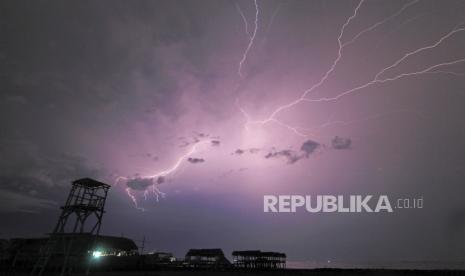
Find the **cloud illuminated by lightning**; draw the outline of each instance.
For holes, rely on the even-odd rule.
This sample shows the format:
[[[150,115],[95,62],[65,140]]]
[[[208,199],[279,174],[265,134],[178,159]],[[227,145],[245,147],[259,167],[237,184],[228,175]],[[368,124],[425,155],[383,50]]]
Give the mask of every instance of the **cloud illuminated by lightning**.
[[[399,15],[409,7],[418,2],[418,0],[414,0],[404,5],[395,13],[359,32],[346,42],[343,42],[346,29],[349,25],[357,16],[365,0],[360,0],[349,17],[345,21],[341,27],[337,39],[337,55],[330,65],[328,69],[319,80],[309,88],[302,92],[300,97],[290,102],[277,107],[267,118],[260,120],[254,120],[240,104],[239,99],[236,99],[236,104],[242,115],[246,118],[245,129],[248,130],[251,125],[263,125],[269,123],[273,123],[287,129],[301,137],[316,136],[315,130],[337,124],[350,124],[374,118],[381,117],[379,114],[357,120],[347,121],[337,120],[327,122],[313,128],[307,129],[290,125],[278,119],[277,115],[281,112],[302,103],[316,103],[337,101],[344,97],[375,85],[380,85],[403,78],[417,76],[427,74],[449,74],[459,76],[463,74],[447,71],[443,67],[465,62],[465,58],[452,60],[430,65],[424,69],[410,72],[405,72],[389,77],[385,77],[386,74],[412,56],[437,47],[452,36],[460,32],[465,31],[465,27],[458,25],[451,31],[444,35],[434,42],[406,53],[391,64],[383,68],[369,81],[347,90],[341,92],[335,96],[330,97],[310,98],[310,93],[315,91],[324,84],[335,70],[338,64],[343,57],[344,47],[351,45],[360,37]],[[142,178],[152,179],[152,184],[144,190],[143,195],[146,200],[150,194],[153,194],[157,200],[165,195],[156,187],[157,179],[175,173],[186,159],[197,151],[200,146],[206,143],[211,143],[211,140],[203,140],[193,145],[191,149],[179,157],[173,165],[168,168]],[[236,3],[236,8],[244,23],[245,31],[249,41],[240,61],[238,67],[237,72],[240,77],[244,77],[242,71],[257,34],[259,22],[259,6],[257,0],[254,0],[255,12],[254,28],[252,34],[249,29],[249,24],[246,17],[240,7]],[[139,207],[136,196],[132,192],[131,188],[127,186],[126,191],[136,207],[136,208],[143,211],[144,209]],[[118,177],[117,181],[130,179],[124,177]]]

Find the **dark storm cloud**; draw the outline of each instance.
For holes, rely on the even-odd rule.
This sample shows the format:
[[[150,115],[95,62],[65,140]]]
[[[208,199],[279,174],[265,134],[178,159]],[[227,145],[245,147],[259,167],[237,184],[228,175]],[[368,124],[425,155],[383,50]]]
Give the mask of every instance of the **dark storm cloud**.
[[[177,138],[181,143],[180,145],[179,143],[179,147],[186,147],[192,144],[198,143],[198,142],[206,140],[210,135],[206,133],[194,131],[192,136],[191,137],[187,137],[181,136]],[[217,136],[211,138],[211,145],[214,146],[219,146],[221,142],[219,137]]]
[[[188,160],[188,162],[195,164],[204,162],[206,161],[202,158],[195,158],[189,157]]]
[[[18,139],[16,140],[1,140],[0,149],[0,179],[2,203],[3,208],[0,207],[0,211],[17,209],[23,211],[34,207],[41,208],[51,206],[48,203],[61,200],[63,191],[66,191],[73,180],[84,177],[90,177],[100,179],[103,175],[103,171],[95,166],[90,164],[85,158],[69,154],[53,152],[46,152],[36,144],[24,139]],[[11,208],[3,205],[11,203],[15,202]]]
[[[206,138],[210,135],[202,132],[199,132],[195,131],[193,132],[195,136],[195,137],[202,138]]]
[[[53,209],[57,208],[58,204],[56,201],[36,197],[32,191],[22,193],[3,189],[0,189],[0,213],[13,213],[17,212],[32,213],[39,213],[46,209]]]
[[[307,158],[319,147],[319,143],[309,140],[304,142],[301,147],[299,152],[289,149],[279,150],[275,150],[274,148],[265,155],[265,159],[278,158],[282,157],[287,159],[287,163],[292,164],[296,163],[298,161],[303,158]],[[238,149],[231,154],[236,155],[242,155],[246,153],[255,154],[259,153],[262,150],[258,148],[250,148],[246,149]]]
[[[231,154],[236,155],[241,155],[245,153],[255,154],[261,151],[261,149],[257,148],[251,148],[247,149],[238,149]]]
[[[166,181],[166,178],[162,176],[159,176],[157,179],[156,183],[158,184],[162,184],[163,183]]]
[[[313,153],[319,146],[319,143],[316,142],[311,140],[307,140],[307,141],[303,143],[300,149],[304,154],[305,157],[309,157],[309,155]]]
[[[127,181],[126,184],[128,187],[134,190],[140,191],[144,191],[150,186],[156,184],[160,185],[161,184],[166,182],[166,178],[162,176],[156,177],[156,181],[154,177],[136,177]]]
[[[145,191],[149,186],[153,185],[154,181],[153,183],[154,179],[152,178],[135,178],[127,181],[126,185],[130,188],[134,190],[143,191]]]
[[[91,165],[86,158],[70,154],[49,151],[47,152],[36,144],[25,140],[19,140],[15,141],[7,140],[1,140],[0,153],[2,157],[0,160],[0,176],[6,178],[14,179],[15,176],[28,177],[37,181],[41,186],[58,187],[68,185],[70,181],[83,176],[94,177],[102,176],[103,171],[95,165]]]
[[[288,164],[293,164],[302,159],[303,158],[308,158],[320,145],[320,144],[316,142],[311,140],[306,140],[302,145],[299,152],[289,149],[275,151],[274,149],[268,153],[265,157],[266,159],[283,157],[288,160],[287,161]]]
[[[331,144],[334,149],[348,149],[351,147],[352,143],[351,139],[349,138],[345,138],[336,136],[332,139]]]
[[[296,152],[292,150],[281,150],[279,151],[274,151],[270,152],[266,155],[265,156],[266,159],[273,158],[285,157],[287,159],[287,163],[292,164],[293,164],[299,160],[304,156],[300,154],[300,155]]]
[[[232,154],[241,155],[244,153],[244,150],[241,149],[238,149]]]
[[[222,178],[227,177],[234,173],[242,173],[248,170],[249,170],[249,168],[243,167],[242,167],[238,169],[231,169],[224,172],[218,175],[218,178]]]
[[[255,154],[261,151],[260,150],[259,148],[249,148],[248,151],[250,154]]]
[[[181,141],[181,144],[179,144],[180,149],[181,148],[186,147],[191,144],[191,142],[185,141]]]
[[[150,160],[155,162],[159,160],[159,157],[155,155],[150,153],[145,153],[147,154],[128,154],[128,157],[135,158],[142,158]]]

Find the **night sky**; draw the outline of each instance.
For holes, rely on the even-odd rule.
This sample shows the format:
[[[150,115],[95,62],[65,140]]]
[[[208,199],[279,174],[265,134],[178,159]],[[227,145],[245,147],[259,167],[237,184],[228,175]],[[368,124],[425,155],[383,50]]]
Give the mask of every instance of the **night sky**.
[[[326,265],[422,266],[465,267],[465,1],[276,1],[254,0],[226,1],[167,1],[0,1],[0,238],[41,236],[53,229],[72,180],[84,177],[92,177],[112,185],[101,234],[131,237],[136,240],[147,239],[146,250],[168,251],[182,257],[189,248],[222,248],[228,257],[232,250],[254,249],[285,252],[297,266]],[[310,214],[302,211],[292,214],[263,213],[263,194],[334,195],[366,194],[424,198],[424,208],[374,214]]]

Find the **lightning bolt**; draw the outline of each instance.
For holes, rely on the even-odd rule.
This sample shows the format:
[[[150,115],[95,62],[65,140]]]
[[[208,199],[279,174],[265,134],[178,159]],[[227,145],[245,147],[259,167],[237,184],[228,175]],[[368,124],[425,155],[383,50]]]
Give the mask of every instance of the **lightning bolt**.
[[[140,207],[139,208],[138,202],[136,198],[131,192],[130,188],[128,187],[124,190],[126,190],[126,192],[133,202],[135,206],[135,208],[144,212],[145,210],[144,208]]]
[[[271,122],[274,122],[279,125],[291,131],[297,135],[304,138],[311,136],[315,136],[316,137],[317,135],[309,131],[311,131],[312,130],[307,130],[307,132],[305,133],[298,129],[303,129],[301,128],[292,126],[288,124],[283,123],[283,122],[276,119],[272,119]]]
[[[300,98],[299,98],[294,101],[279,107],[273,112],[271,114],[267,119],[254,121],[247,120],[246,127],[251,124],[266,124],[270,122],[279,122],[283,125],[286,125],[275,118],[276,115],[281,112],[281,111],[296,105],[305,100],[306,96],[324,83],[332,72],[335,70],[336,66],[342,57],[343,44],[341,40],[344,34],[345,29],[354,18],[356,17],[359,10],[364,1],[365,0],[361,0],[354,10],[353,14],[348,18],[342,26],[339,35],[337,39],[338,43],[338,53],[336,58],[330,67],[319,81],[311,87],[305,91],[303,93]],[[288,126],[288,128],[293,129],[293,127]],[[245,116],[250,118],[250,115]],[[243,114],[246,113],[244,109]]]
[[[150,193],[151,193],[155,196],[157,203],[160,197],[164,198],[165,194],[161,190],[156,187],[157,182],[156,182],[159,177],[165,177],[176,172],[187,158],[197,152],[200,146],[213,142],[209,139],[207,140],[199,141],[193,145],[189,151],[179,157],[173,165],[163,170],[151,175],[143,176],[140,178],[149,179],[152,181],[152,184],[144,190],[143,195],[146,201]],[[131,192],[131,187],[126,187],[125,190],[130,199],[132,200],[136,209],[143,211],[145,211],[145,209],[139,206],[136,196]],[[127,177],[121,176],[117,176],[115,184],[116,185],[123,180],[127,181],[132,179]]]
[[[257,0],[254,0],[255,12],[254,31],[253,29],[252,35],[249,34],[247,21],[244,15],[240,9],[239,7],[238,10],[246,25],[246,31],[249,37],[249,42],[243,54],[242,58],[239,63],[238,70],[238,75],[242,78],[243,78],[242,69],[243,65],[245,62],[247,58],[248,54],[254,43],[258,28],[259,8]],[[235,6],[238,7],[238,5]]]
[[[394,68],[395,67],[401,63],[406,59],[411,56],[419,53],[426,50],[435,48],[439,45],[445,40],[450,37],[454,34],[465,30],[465,28],[454,28],[454,29],[442,37],[434,43],[430,45],[423,47],[417,49],[406,54],[395,62],[394,63],[378,72],[375,77],[376,80],[384,73],[390,69]]]
[[[343,92],[334,97],[330,97],[315,99],[305,99],[306,102],[327,102],[336,101],[343,97],[356,92],[360,90],[379,83],[381,84],[397,80],[402,78],[421,75],[427,73],[434,73],[433,69],[435,69],[443,66],[454,65],[465,61],[465,57],[461,59],[459,59],[447,62],[440,63],[429,67],[423,70],[413,72],[405,73],[400,74],[390,78],[380,79],[376,79],[376,78],[371,81],[359,86]]]
[[[337,101],[342,98],[360,91],[371,86],[384,84],[404,78],[418,76],[426,74],[449,74],[459,76],[464,74],[444,70],[443,67],[465,62],[465,58],[448,61],[431,65],[424,69],[416,71],[402,73],[389,77],[384,77],[388,72],[397,67],[404,62],[410,57],[431,49],[435,48],[454,35],[465,30],[460,23],[451,31],[441,37],[433,43],[426,46],[415,49],[403,55],[391,64],[381,69],[372,79],[360,85],[341,92],[335,96],[329,97],[322,97],[314,99],[307,97],[325,83],[335,70],[338,64],[343,57],[344,47],[352,44],[365,34],[375,29],[379,26],[398,16],[409,7],[418,2],[418,0],[414,0],[402,6],[397,12],[365,29],[359,32],[347,42],[342,41],[345,34],[345,30],[356,17],[365,0],[360,0],[350,16],[346,19],[339,31],[337,38],[337,54],[327,70],[318,81],[309,88],[302,92],[301,96],[290,102],[277,107],[269,116],[261,120],[254,120],[240,104],[239,99],[236,99],[236,104],[239,110],[246,120],[244,127],[247,131],[251,125],[263,125],[269,123],[273,123],[285,128],[301,137],[316,136],[314,131],[335,124],[348,124],[371,118],[363,118],[359,120],[345,121],[329,121],[313,128],[307,129],[290,125],[282,121],[277,118],[278,114],[283,111],[302,103],[316,103]],[[211,140],[204,140],[194,144],[189,151],[183,154],[177,158],[174,164],[167,168],[150,175],[142,177],[150,179],[152,184],[142,193],[146,200],[150,194],[155,195],[157,202],[160,197],[164,197],[165,194],[156,187],[157,181],[160,177],[165,177],[176,172],[181,166],[184,160],[198,151],[199,147],[207,143],[211,143]],[[241,8],[236,3],[236,8],[244,23],[245,32],[249,40],[246,48],[243,53],[237,69],[237,73],[242,79],[243,75],[242,71],[244,65],[247,60],[249,52],[254,45],[258,29],[259,14],[260,12],[257,0],[254,0],[255,12],[254,28],[251,34],[249,28],[249,24]],[[145,209],[139,206],[136,196],[132,192],[131,187],[126,187],[126,192],[138,210],[144,211]],[[131,180],[126,177],[118,177],[116,181],[127,180]],[[274,14],[271,20],[271,25]]]
[[[386,18],[363,30],[356,35],[350,40],[342,44],[344,45],[341,46],[345,47],[353,43],[360,37],[366,33],[371,31],[375,29],[379,26],[398,16],[406,9],[410,6],[411,6],[415,4],[420,1],[418,0],[414,0],[402,6],[400,10],[390,16]]]
[[[425,69],[418,71],[400,74],[390,78],[380,79],[374,79],[371,81],[359,86],[343,92],[334,97],[330,97],[315,99],[304,99],[305,102],[316,103],[337,101],[343,97],[349,95],[376,84],[381,84],[397,80],[402,78],[421,75],[430,73],[431,74],[448,74],[456,76],[464,76],[465,73],[461,73],[439,70],[433,70],[445,66],[454,65],[460,63],[465,62],[465,58],[461,59],[453,60],[454,61],[445,62],[433,65]],[[281,122],[275,119],[271,119],[270,122],[274,122],[281,126],[290,130],[299,136],[304,137],[315,136],[317,135],[313,132],[315,129],[322,128],[335,124],[347,124],[356,123],[360,121],[366,120],[369,118],[363,118],[365,119],[356,120],[348,122],[344,121],[327,122],[318,126],[314,128],[307,129],[295,127]],[[384,114],[378,114],[369,117],[380,117]]]
[[[446,74],[456,76],[465,76],[465,73],[462,73],[450,71],[438,70],[433,70],[435,71],[430,71],[426,73],[435,74]]]
[[[421,112],[417,110],[405,109],[398,109],[400,110],[395,110],[387,112],[369,115],[361,118],[349,120],[336,120],[332,121],[328,119],[327,122],[313,128],[307,129],[308,130],[312,130],[330,127],[336,125],[341,125],[346,126],[366,122],[383,117],[385,117],[393,114],[406,113],[413,113],[419,116],[424,117],[426,116]]]
[[[166,195],[156,187],[156,180],[160,177],[164,177],[175,172],[181,165],[184,160],[191,155],[195,153],[200,145],[211,142],[211,140],[203,140],[205,141],[198,142],[192,147],[190,151],[179,157],[175,163],[170,167],[166,169],[151,175],[141,177],[151,179],[152,185],[145,190],[143,194],[145,200],[147,199],[150,193],[154,194],[158,202],[159,197],[163,197]],[[255,12],[254,29],[251,35],[250,33],[248,21],[240,7],[236,2],[236,8],[242,19],[244,23],[245,32],[249,38],[249,42],[243,54],[242,58],[239,63],[238,70],[238,75],[243,78],[242,69],[243,65],[247,58],[248,54],[254,43],[258,28],[259,8],[257,0],[254,0]],[[136,208],[142,211],[146,210],[139,206],[137,199],[135,195],[131,193],[131,190],[128,186],[125,190],[130,199],[132,200]],[[122,180],[130,180],[129,178],[120,176],[116,178],[115,186]]]
[[[270,31],[275,19],[279,12],[282,6],[282,2],[280,2],[276,8],[275,8],[273,13],[272,14],[268,24],[265,30],[261,44],[264,44]]]
[[[211,140],[205,140],[195,143],[193,146],[188,152],[178,158],[176,162],[170,167],[155,174],[148,176],[148,178],[152,178],[154,179],[159,177],[163,177],[173,173],[178,169],[184,160],[193,154],[197,152],[199,146],[209,143],[211,143]]]
[[[439,38],[436,42],[407,53],[390,65],[380,70],[373,79],[364,84],[345,91],[333,97],[325,97],[317,99],[308,99],[307,95],[322,85],[327,80],[329,76],[335,69],[342,56],[344,47],[354,42],[360,36],[401,13],[407,8],[418,1],[413,1],[405,5],[396,13],[357,34],[353,39],[346,43],[341,42],[345,29],[349,24],[357,15],[357,13],[364,1],[365,0],[361,0],[354,10],[353,14],[348,18],[342,26],[338,38],[338,53],[336,58],[328,70],[319,81],[308,89],[304,91],[300,97],[293,101],[278,107],[266,118],[262,120],[250,120],[251,116],[242,108],[240,108],[241,112],[246,118],[245,129],[249,129],[249,125],[256,124],[262,125],[270,123],[275,123],[294,132],[300,136],[308,136],[309,134],[298,130],[298,129],[279,120],[275,117],[281,112],[303,102],[309,102],[311,103],[336,101],[343,97],[373,85],[385,83],[397,80],[402,78],[430,73],[435,73],[434,69],[449,65],[453,65],[465,61],[465,59],[459,59],[447,62],[439,63],[431,66],[423,70],[406,73],[402,73],[393,77],[387,78],[381,78],[381,76],[391,69],[396,67],[411,56],[436,47],[454,34],[464,31],[465,28],[458,28],[462,23],[456,26],[453,30]]]
[[[252,37],[252,36],[249,32],[248,22],[247,19],[244,14],[239,5],[236,3],[235,5],[237,10],[241,17],[244,23],[245,32],[249,38],[250,40]]]

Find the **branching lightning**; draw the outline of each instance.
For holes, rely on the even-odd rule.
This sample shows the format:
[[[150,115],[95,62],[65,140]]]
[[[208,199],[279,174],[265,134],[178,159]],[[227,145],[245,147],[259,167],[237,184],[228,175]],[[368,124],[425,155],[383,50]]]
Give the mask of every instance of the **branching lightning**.
[[[249,38],[250,39],[252,39],[252,35],[250,34],[248,25],[248,21],[240,7],[237,3],[235,5],[237,10],[240,15],[242,19],[244,24],[245,32]]]
[[[131,189],[128,187],[124,190],[126,190],[126,192],[133,202],[135,206],[136,209],[143,211],[145,211],[145,209],[141,207],[139,207],[138,202],[135,196],[131,193]]]
[[[178,158],[174,165],[169,168],[152,175],[148,176],[148,178],[152,178],[154,179],[160,177],[164,177],[175,172],[180,166],[184,160],[193,154],[197,152],[199,146],[209,143],[211,143],[211,140],[204,140],[198,142],[194,144],[190,150],[186,153]]]
[[[410,6],[411,6],[419,2],[419,0],[414,0],[402,6],[400,10],[390,16],[386,18],[363,30],[356,35],[350,40],[342,44],[344,45],[341,46],[345,47],[353,43],[360,37],[364,34],[371,31],[375,29],[379,26],[398,16],[406,9]]]
[[[246,117],[245,129],[249,129],[250,125],[262,125],[270,123],[275,123],[294,132],[296,135],[307,137],[315,133],[305,133],[295,127],[282,122],[275,117],[281,112],[295,106],[303,102],[315,103],[336,101],[343,97],[376,84],[381,84],[407,77],[433,73],[446,72],[455,75],[461,74],[445,71],[436,71],[435,69],[446,66],[460,63],[465,61],[465,58],[440,63],[432,65],[425,69],[417,71],[404,73],[399,74],[393,77],[385,78],[380,77],[388,71],[396,67],[411,56],[427,50],[435,48],[453,35],[460,32],[465,31],[465,28],[458,28],[461,24],[457,25],[453,30],[441,37],[435,42],[429,45],[419,48],[407,53],[390,65],[382,69],[369,81],[363,84],[340,93],[333,97],[325,97],[314,99],[307,98],[308,95],[323,84],[334,70],[343,56],[343,51],[344,47],[353,43],[361,36],[365,33],[374,29],[378,26],[397,16],[410,6],[418,2],[417,0],[408,3],[402,7],[399,11],[368,28],[360,32],[347,42],[343,43],[341,40],[344,35],[344,30],[357,15],[358,11],[365,0],[361,0],[355,8],[353,13],[345,22],[342,26],[337,39],[338,43],[338,51],[337,56],[330,67],[319,81],[308,89],[304,91],[300,97],[293,101],[278,107],[266,118],[261,120],[251,120],[251,116],[240,106],[240,111]]]
[[[143,195],[146,200],[151,192],[154,195],[157,202],[160,197],[164,198],[165,194],[156,186],[157,184],[157,180],[161,177],[165,177],[176,172],[187,158],[197,152],[200,146],[207,144],[212,142],[212,140],[205,140],[197,142],[193,145],[189,151],[184,154],[180,156],[174,164],[168,168],[151,175],[143,176],[140,178],[146,179],[150,179],[152,184],[144,190]],[[134,203],[136,209],[143,211],[145,211],[145,209],[139,206],[136,196],[131,192],[131,187],[126,187],[125,191]],[[123,180],[127,181],[132,179],[127,177],[120,176],[116,178],[116,185],[119,181]]]
[[[438,70],[433,70],[435,71],[430,71],[426,73],[435,74],[444,74],[456,76],[465,76],[465,73],[462,73],[450,71]]]
[[[417,49],[406,54],[391,65],[383,69],[375,75],[377,76],[373,79],[378,80],[381,75],[390,69],[394,68],[406,59],[411,56],[419,53],[423,51],[437,47],[439,45],[445,40],[454,34],[465,30],[465,28],[456,28],[442,37],[434,43],[430,45],[423,47]]]
[[[319,80],[309,88],[303,91],[301,95],[296,99],[279,106],[272,111],[269,116],[261,120],[254,120],[240,104],[239,99],[236,99],[236,104],[239,110],[246,120],[244,127],[247,131],[253,125],[264,125],[269,123],[273,123],[290,131],[301,137],[317,136],[315,130],[338,124],[350,124],[355,123],[385,115],[379,114],[356,120],[346,121],[338,120],[326,122],[318,126],[311,128],[296,127],[288,124],[278,119],[278,114],[299,104],[304,103],[312,103],[333,102],[372,86],[376,85],[380,85],[404,78],[418,76],[426,74],[448,74],[456,76],[463,76],[465,73],[459,73],[448,71],[443,67],[465,62],[465,58],[441,62],[416,71],[399,73],[393,76],[387,77],[387,73],[390,72],[411,57],[420,53],[436,48],[452,36],[461,32],[465,31],[465,27],[460,27],[460,24],[437,40],[430,44],[416,49],[406,53],[389,65],[381,69],[368,81],[355,87],[343,91],[334,96],[328,97],[310,98],[310,94],[325,84],[336,68],[343,57],[344,48],[355,43],[362,36],[403,13],[406,9],[419,2],[419,0],[413,0],[404,5],[395,13],[359,32],[349,40],[342,42],[345,35],[345,30],[357,16],[365,0],[360,0],[349,17],[345,20],[340,29],[337,38],[337,52],[336,56]],[[151,194],[158,200],[166,195],[156,187],[159,179],[175,173],[181,166],[183,162],[190,156],[196,153],[201,146],[212,142],[212,140],[203,140],[194,144],[189,151],[178,157],[173,165],[163,170],[157,172],[151,175],[143,176],[144,179],[150,179],[151,183],[143,192],[143,196],[146,200]],[[238,64],[237,73],[243,79],[243,68],[247,60],[250,51],[254,46],[254,42],[258,31],[260,10],[258,4],[258,0],[254,0],[255,14],[253,30],[251,32],[249,23],[244,13],[236,2],[236,8],[243,21],[246,35],[248,39],[248,43]],[[140,207],[138,203],[137,198],[129,186],[124,189],[138,210],[144,211],[144,208]],[[122,180],[128,181],[132,178],[124,177],[117,177],[116,183]],[[278,6],[271,19],[270,25],[279,8]]]
[[[329,121],[317,127],[322,128],[329,127],[335,125],[343,125],[345,126],[369,121],[375,119],[391,115],[401,113],[405,113],[407,112],[412,113],[416,113],[416,115],[424,117],[423,116],[425,115],[420,112],[415,110],[405,109],[401,109],[403,110],[396,110],[383,113],[376,114],[367,116],[362,118],[345,121],[341,120],[337,121]]]
[[[247,56],[254,43],[258,28],[259,8],[257,0],[254,0],[255,12],[254,30],[253,31],[251,35],[249,34],[247,21],[243,13],[239,7],[240,6],[236,5],[241,16],[242,17],[246,27],[246,34],[247,32],[249,38],[249,42],[243,54],[242,58],[239,63],[238,70],[238,74],[241,78],[243,77],[242,70],[243,65],[245,62],[247,58]]]
[[[282,5],[282,2],[280,2],[274,10],[274,12],[272,14],[268,24],[265,30],[261,44],[262,42],[262,45],[265,41],[270,31],[276,17],[281,9]]]
[[[279,122],[275,117],[281,111],[296,105],[303,101],[307,95],[323,84],[336,67],[337,64],[342,57],[342,52],[343,48],[342,37],[343,37],[345,28],[349,25],[350,21],[354,19],[357,15],[357,13],[364,1],[365,0],[361,0],[355,9],[353,13],[345,22],[342,27],[337,40],[338,42],[338,54],[336,58],[333,62],[329,69],[318,82],[308,89],[309,90],[304,91],[300,98],[299,98],[294,101],[279,107],[267,118],[263,120],[251,121],[248,120],[246,123],[246,126],[253,124],[266,124],[270,122]],[[289,126],[287,127],[293,130],[293,127]],[[283,125],[285,124],[281,122]],[[245,113],[245,111],[242,112]]]
[[[152,175],[143,176],[144,179],[149,179],[153,182],[151,186],[146,188],[143,193],[144,199],[147,199],[150,193],[154,195],[157,201],[158,201],[160,197],[164,197],[166,195],[156,187],[157,181],[160,177],[164,177],[173,173],[179,168],[184,160],[197,151],[198,147],[206,143],[211,143],[211,140],[205,140],[196,143],[188,152],[178,158],[176,162],[172,166],[167,169],[163,170]],[[236,2],[236,8],[242,19],[244,24],[245,32],[249,40],[248,44],[239,63],[238,70],[238,75],[243,78],[242,69],[243,66],[246,61],[248,54],[250,50],[253,46],[258,29],[259,8],[257,0],[254,0],[255,12],[254,28],[252,34],[250,34],[248,21],[245,15],[238,4]],[[131,192],[131,188],[127,187],[125,190],[130,199],[132,200],[136,208],[142,211],[145,211],[145,209],[139,206],[136,196]],[[116,178],[116,184],[122,180],[128,181],[130,178],[120,176]]]
[[[343,92],[334,97],[330,97],[315,99],[305,99],[306,102],[325,102],[336,101],[343,97],[353,93],[367,87],[380,83],[385,83],[397,80],[405,77],[422,75],[423,74],[433,72],[432,70],[443,66],[452,65],[460,63],[465,61],[465,58],[459,59],[447,62],[440,63],[429,67],[423,70],[412,72],[399,74],[394,77],[382,79],[374,79],[371,81],[359,86]]]

